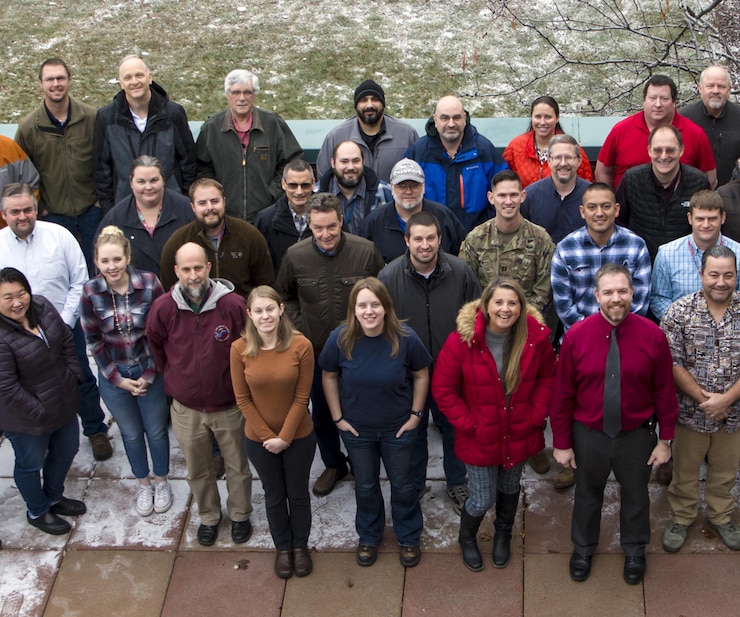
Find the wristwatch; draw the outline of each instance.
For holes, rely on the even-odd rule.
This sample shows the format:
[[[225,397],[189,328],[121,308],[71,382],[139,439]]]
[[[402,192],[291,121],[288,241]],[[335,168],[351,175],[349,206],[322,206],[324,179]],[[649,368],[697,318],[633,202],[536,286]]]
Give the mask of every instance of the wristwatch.
[[[410,414],[417,417],[421,419],[423,416],[424,412],[422,411],[412,411],[414,410],[410,411]]]

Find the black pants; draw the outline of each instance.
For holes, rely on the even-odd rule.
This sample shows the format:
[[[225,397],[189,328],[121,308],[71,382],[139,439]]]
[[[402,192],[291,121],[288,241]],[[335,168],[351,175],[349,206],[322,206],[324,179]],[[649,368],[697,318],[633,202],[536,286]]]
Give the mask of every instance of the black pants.
[[[290,446],[278,454],[272,454],[265,449],[261,442],[245,439],[247,455],[257,471],[264,488],[266,514],[270,531],[277,550],[288,550],[307,547],[311,526],[311,501],[309,491],[309,476],[316,446],[316,436],[312,433],[306,437],[294,440]]]
[[[573,436],[574,450],[577,467],[575,471],[575,497],[572,521],[572,539],[576,551],[586,554],[593,554],[598,544],[604,491],[609,474],[612,469],[621,489],[620,520],[620,543],[625,554],[629,556],[641,556],[650,539],[649,496],[647,487],[652,468],[646,463],[657,442],[654,430],[646,426],[626,433],[621,432],[613,439],[600,431],[587,428],[578,422],[574,422]]]

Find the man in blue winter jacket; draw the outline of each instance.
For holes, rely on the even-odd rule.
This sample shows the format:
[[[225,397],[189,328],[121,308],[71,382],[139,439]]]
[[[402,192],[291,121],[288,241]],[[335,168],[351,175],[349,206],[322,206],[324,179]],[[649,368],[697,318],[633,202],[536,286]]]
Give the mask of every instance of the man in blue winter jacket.
[[[445,96],[439,100],[433,115],[426,124],[426,135],[418,140],[403,155],[417,161],[424,171],[426,181],[425,198],[442,203],[451,208],[468,232],[477,225],[492,217],[493,213],[489,206],[487,195],[493,175],[509,167],[490,140],[478,133],[477,129],[472,125],[460,99],[453,96]]]

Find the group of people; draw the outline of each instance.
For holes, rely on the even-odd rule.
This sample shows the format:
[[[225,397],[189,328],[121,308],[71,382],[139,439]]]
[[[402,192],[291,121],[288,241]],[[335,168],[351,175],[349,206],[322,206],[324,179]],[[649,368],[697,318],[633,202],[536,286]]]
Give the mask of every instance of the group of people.
[[[731,490],[740,459],[736,408],[740,393],[732,349],[740,321],[737,269],[740,246],[732,239],[738,202],[740,132],[727,70],[713,65],[701,73],[698,102],[679,115],[672,79],[655,74],[645,84],[643,110],[614,126],[593,171],[580,144],[560,129],[558,101],[546,95],[532,102],[530,127],[501,153],[472,124],[460,98],[440,98],[421,138],[411,126],[385,114],[385,91],[370,79],[353,92],[356,115],[330,130],[318,155],[316,174],[281,116],[254,106],[260,80],[247,70],[235,69],[224,80],[228,108],[207,119],[194,141],[183,108],[169,99],[143,58],[127,55],[118,66],[121,91],[100,111],[69,97],[71,71],[58,57],[43,62],[39,75],[44,104],[20,122],[16,140],[26,154],[14,168],[30,177],[11,176],[0,197],[6,229],[0,230],[0,425],[16,452],[15,477],[31,525],[54,535],[70,531],[65,516],[84,514],[84,503],[63,496],[64,479],[79,446],[78,413],[98,461],[112,455],[100,397],[114,418],[138,486],[133,506],[142,517],[170,509],[168,422],[183,452],[200,520],[196,540],[206,547],[216,542],[223,517],[216,479],[225,474],[232,541],[240,545],[251,537],[251,461],[265,489],[265,512],[276,549],[275,574],[282,578],[310,574],[311,495],[326,497],[350,472],[354,476],[358,565],[373,565],[386,523],[379,473],[382,459],[391,487],[391,517],[405,568],[420,562],[430,417],[442,432],[445,492],[460,518],[459,540],[465,565],[475,572],[484,568],[476,537],[486,513],[495,506],[493,566],[507,566],[524,465],[546,474],[544,428],[551,418],[557,487],[575,485],[570,573],[577,582],[587,579],[598,538],[604,487],[612,469],[622,489],[621,535],[627,583],[640,583],[645,573],[644,549],[650,534],[647,485],[652,465],[673,466],[668,492],[673,518],[662,539],[666,551],[679,551],[697,513],[699,468],[708,454],[707,518],[729,548],[740,549]],[[325,467],[309,491],[309,472],[317,447]],[[97,382],[89,370],[85,342],[99,369]]]

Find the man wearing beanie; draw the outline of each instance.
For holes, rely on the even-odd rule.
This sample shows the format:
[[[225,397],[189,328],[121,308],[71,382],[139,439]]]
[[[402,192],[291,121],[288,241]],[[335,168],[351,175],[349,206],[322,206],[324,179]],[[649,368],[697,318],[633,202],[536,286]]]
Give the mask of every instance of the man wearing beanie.
[[[373,80],[365,80],[354,91],[354,104],[357,116],[342,122],[328,133],[318,154],[317,165],[318,178],[331,170],[331,157],[336,145],[343,141],[349,140],[359,144],[364,155],[364,164],[375,172],[379,179],[388,182],[393,165],[403,157],[403,152],[419,138],[415,129],[407,123],[385,115],[385,94],[383,88]]]

